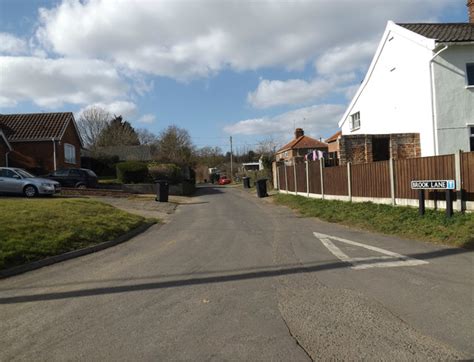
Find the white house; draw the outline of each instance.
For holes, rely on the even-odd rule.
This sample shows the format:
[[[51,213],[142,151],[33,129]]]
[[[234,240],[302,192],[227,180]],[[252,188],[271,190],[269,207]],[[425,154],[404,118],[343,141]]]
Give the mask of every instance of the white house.
[[[470,23],[412,24],[399,24],[389,21],[364,80],[339,123],[343,137],[353,135],[377,135],[380,139],[386,134],[386,142],[379,142],[377,148],[388,148],[384,154],[391,154],[395,139],[388,135],[415,135],[409,139],[418,144],[411,145],[415,151],[411,157],[416,156],[421,148],[421,156],[427,156],[453,153],[461,149],[465,151],[474,151],[474,25],[472,16],[474,1],[469,1]],[[346,137],[349,141],[358,137]]]

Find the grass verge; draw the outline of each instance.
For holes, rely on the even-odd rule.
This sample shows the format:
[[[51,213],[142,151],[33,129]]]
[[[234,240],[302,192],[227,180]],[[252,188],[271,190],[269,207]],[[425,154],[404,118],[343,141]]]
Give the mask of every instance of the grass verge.
[[[382,233],[436,242],[465,248],[474,249],[474,214],[465,214],[457,213],[451,218],[446,218],[444,211],[427,210],[425,216],[418,216],[418,209],[406,207],[395,207],[367,202],[363,203],[353,203],[341,201],[313,199],[300,196],[278,194],[273,197],[277,204],[285,205],[300,212],[303,216],[314,217],[330,222],[353,226]]]
[[[0,200],[0,269],[4,269],[97,244],[106,241],[111,240],[147,222],[151,221],[137,215],[133,215],[97,201],[84,199],[12,199],[4,199]]]

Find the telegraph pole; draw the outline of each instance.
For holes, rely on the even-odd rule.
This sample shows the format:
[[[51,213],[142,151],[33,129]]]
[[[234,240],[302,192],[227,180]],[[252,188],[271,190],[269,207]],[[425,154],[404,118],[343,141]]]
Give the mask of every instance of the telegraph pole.
[[[230,136],[230,174],[230,179],[233,180],[233,153],[232,136]]]

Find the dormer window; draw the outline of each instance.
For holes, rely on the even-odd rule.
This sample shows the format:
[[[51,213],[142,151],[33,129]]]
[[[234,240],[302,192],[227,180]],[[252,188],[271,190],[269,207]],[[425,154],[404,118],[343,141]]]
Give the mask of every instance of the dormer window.
[[[351,115],[351,131],[352,131],[356,130],[360,128],[360,112],[357,112]]]

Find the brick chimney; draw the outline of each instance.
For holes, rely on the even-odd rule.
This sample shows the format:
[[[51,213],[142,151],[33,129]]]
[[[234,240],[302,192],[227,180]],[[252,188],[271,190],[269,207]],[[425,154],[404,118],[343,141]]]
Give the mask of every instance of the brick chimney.
[[[296,128],[295,131],[295,139],[296,139],[304,135],[304,132],[302,128]]]
[[[470,23],[474,23],[474,0],[467,0],[467,4],[466,5],[468,8],[468,13],[469,21]]]

